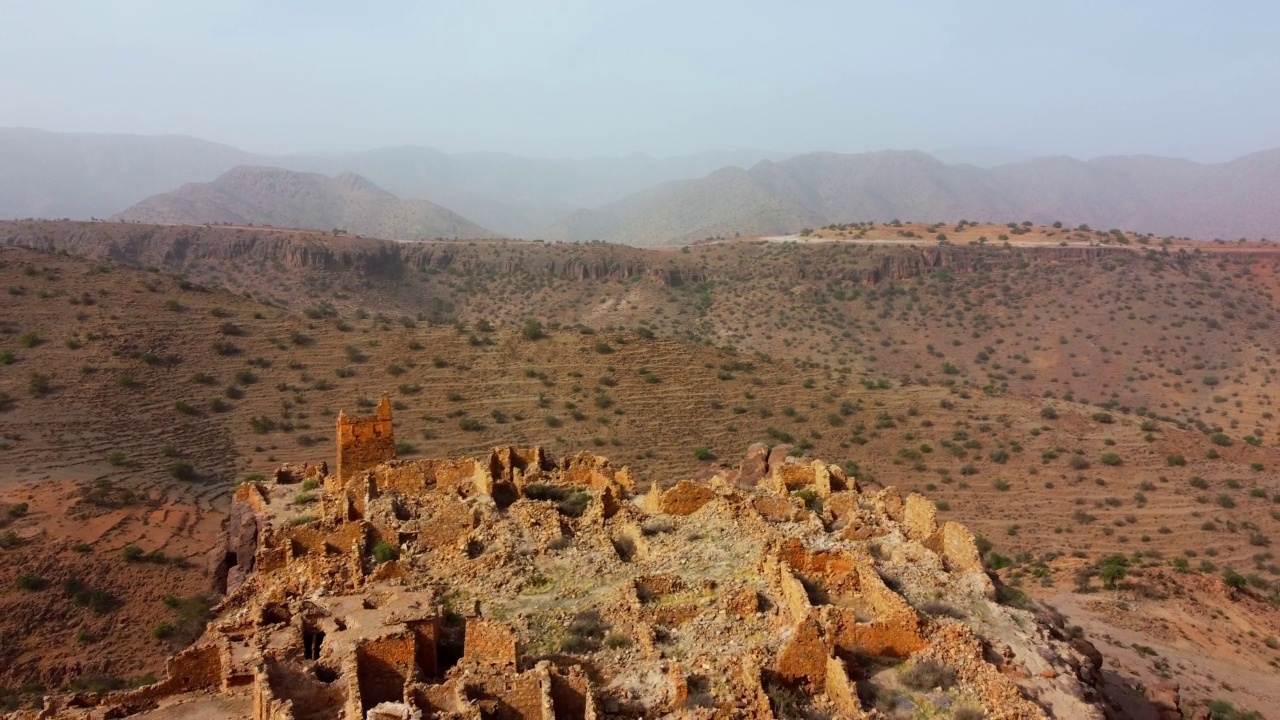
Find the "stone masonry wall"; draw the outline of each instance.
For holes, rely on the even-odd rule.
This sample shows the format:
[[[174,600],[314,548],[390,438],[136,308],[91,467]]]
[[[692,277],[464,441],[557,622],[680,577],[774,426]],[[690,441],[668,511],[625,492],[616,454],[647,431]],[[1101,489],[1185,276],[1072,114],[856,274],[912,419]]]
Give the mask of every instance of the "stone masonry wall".
[[[365,711],[382,702],[403,702],[404,686],[411,674],[416,660],[415,638],[412,632],[406,631],[363,642],[356,648],[357,673],[362,704]]]
[[[384,394],[374,416],[364,417],[349,417],[340,411],[337,421],[337,458],[336,471],[339,482],[345,484],[354,474],[374,467],[395,457],[395,445],[389,397]]]

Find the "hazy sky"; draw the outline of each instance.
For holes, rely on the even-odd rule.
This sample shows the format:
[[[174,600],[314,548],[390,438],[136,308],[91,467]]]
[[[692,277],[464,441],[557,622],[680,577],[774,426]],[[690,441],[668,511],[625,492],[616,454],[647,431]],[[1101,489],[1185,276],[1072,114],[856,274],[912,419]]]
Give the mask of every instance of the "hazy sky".
[[[1280,143],[1280,2],[1087,0],[859,2],[643,0],[467,0],[443,3],[402,0],[1,0],[0,13],[0,125],[79,131],[189,134],[263,152],[360,149],[413,142],[450,150],[497,150],[550,157],[643,152],[666,156],[716,148],[751,147],[785,151],[993,146],[1082,157],[1146,152],[1215,162]]]

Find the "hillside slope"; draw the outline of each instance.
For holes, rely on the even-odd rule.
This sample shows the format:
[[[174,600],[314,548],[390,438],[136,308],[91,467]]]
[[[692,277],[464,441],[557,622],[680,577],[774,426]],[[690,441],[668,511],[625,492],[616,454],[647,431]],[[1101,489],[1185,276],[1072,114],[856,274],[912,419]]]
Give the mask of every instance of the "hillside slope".
[[[400,457],[483,453],[496,444],[544,445],[558,454],[587,446],[630,466],[640,488],[706,475],[757,439],[836,460],[864,486],[926,492],[942,514],[991,539],[989,566],[1031,596],[1053,596],[1124,658],[1116,683],[1175,677],[1189,697],[1231,697],[1255,708],[1280,702],[1274,671],[1280,620],[1269,603],[1280,569],[1269,549],[1280,523],[1274,363],[1277,253],[1085,247],[879,247],[844,244],[725,243],[676,252],[615,246],[523,243],[398,243],[291,231],[95,223],[6,223],[0,240],[96,255],[93,259],[17,248],[0,249],[0,285],[8,292],[0,348],[0,535],[14,534],[0,549],[0,687],[38,681],[51,688],[93,675],[133,678],[156,671],[170,641],[153,636],[158,623],[177,620],[164,595],[192,596],[202,590],[201,553],[225,514],[232,483],[290,461],[326,458],[337,409],[366,412],[385,391],[395,408]],[[1133,556],[1121,593],[1096,593],[1098,564],[1116,552]],[[99,613],[58,588],[73,579],[116,598]],[[542,317],[547,336],[535,339],[518,330],[529,317]],[[125,563],[129,545],[164,556]],[[108,256],[156,268],[122,267]],[[1238,570],[1243,588],[1224,584]]]
[[[189,184],[170,192],[148,198],[118,214],[117,219],[142,223],[264,225],[322,230],[339,229],[354,234],[401,240],[417,240],[431,238],[471,238],[490,237],[491,233],[451,211],[425,200],[401,200],[358,175],[345,173],[332,178],[316,173],[303,173],[275,168],[240,166],[225,173],[212,182]]]

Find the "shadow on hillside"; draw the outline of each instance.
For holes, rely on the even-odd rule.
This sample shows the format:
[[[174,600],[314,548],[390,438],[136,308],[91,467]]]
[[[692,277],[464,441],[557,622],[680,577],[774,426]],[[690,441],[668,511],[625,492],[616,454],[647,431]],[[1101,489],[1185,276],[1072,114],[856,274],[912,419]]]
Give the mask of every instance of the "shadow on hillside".
[[[1124,676],[1109,670],[1102,670],[1104,685],[1102,689],[1104,698],[1109,706],[1107,710],[1108,718],[1123,718],[1127,720],[1160,720],[1159,710],[1145,696],[1142,690],[1133,688]]]

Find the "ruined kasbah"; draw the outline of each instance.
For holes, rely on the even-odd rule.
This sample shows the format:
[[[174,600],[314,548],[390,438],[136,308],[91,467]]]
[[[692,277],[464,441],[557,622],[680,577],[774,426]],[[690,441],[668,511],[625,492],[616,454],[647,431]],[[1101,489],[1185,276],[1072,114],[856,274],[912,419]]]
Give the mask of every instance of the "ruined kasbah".
[[[224,596],[201,639],[169,660],[165,680],[132,691],[47,697],[44,708],[17,717],[253,718],[259,720],[456,718],[508,720],[618,718],[889,718],[908,706],[920,717],[993,718],[1100,718],[1098,654],[1063,629],[1061,619],[1002,605],[970,532],[954,522],[937,523],[934,505],[921,495],[863,488],[834,464],[788,456],[788,447],[751,446],[741,463],[638,491],[628,470],[587,452],[553,459],[542,448],[496,448],[483,458],[397,460],[390,403],[385,396],[372,417],[337,417],[335,463],[284,465],[267,481],[239,485],[220,541],[209,557],[211,589]],[[873,674],[881,687],[902,679],[893,695],[866,691]],[[938,678],[936,687],[904,680],[927,672]]]

